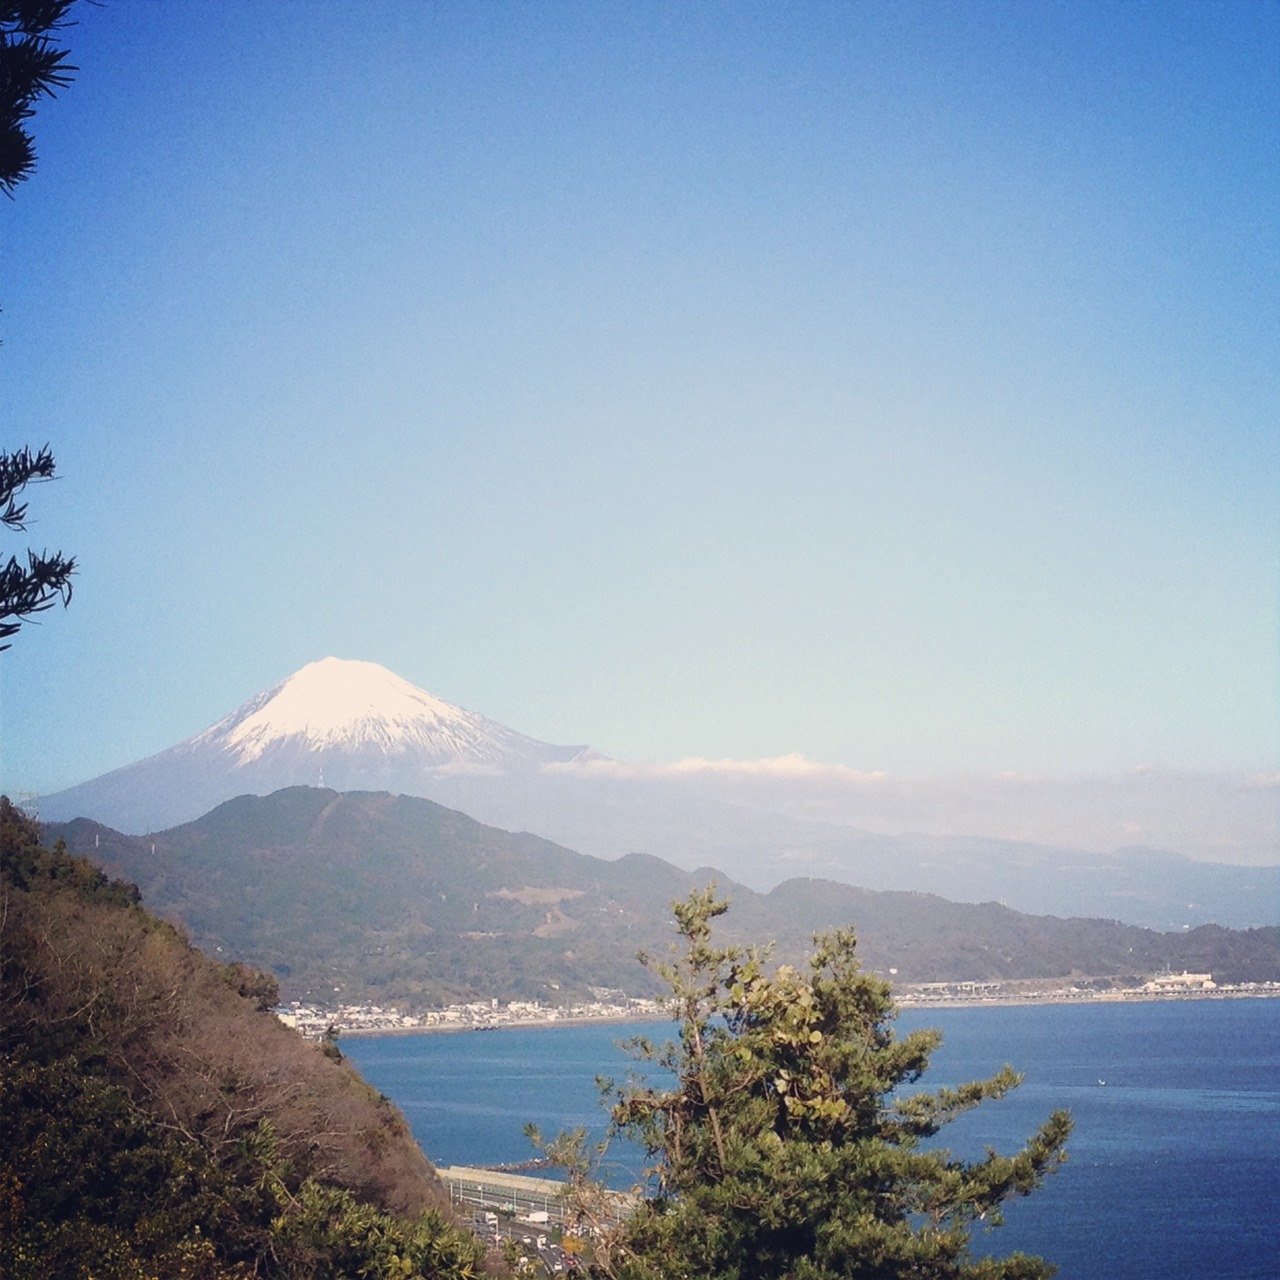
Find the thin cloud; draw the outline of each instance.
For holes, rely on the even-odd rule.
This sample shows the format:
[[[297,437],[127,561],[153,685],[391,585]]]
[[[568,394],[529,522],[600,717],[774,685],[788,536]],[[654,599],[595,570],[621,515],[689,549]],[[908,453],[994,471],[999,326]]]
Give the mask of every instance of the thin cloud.
[[[548,772],[586,776],[625,778],[674,778],[698,775],[791,779],[816,779],[843,782],[856,785],[873,785],[884,781],[888,776],[882,771],[861,771],[845,766],[824,764],[812,761],[796,752],[782,756],[755,760],[717,759],[691,757],[669,763],[647,762],[631,764],[601,757],[551,763],[543,767]]]
[[[1247,780],[1247,785],[1259,789],[1273,789],[1280,788],[1280,771],[1270,773],[1261,773],[1254,775]]]

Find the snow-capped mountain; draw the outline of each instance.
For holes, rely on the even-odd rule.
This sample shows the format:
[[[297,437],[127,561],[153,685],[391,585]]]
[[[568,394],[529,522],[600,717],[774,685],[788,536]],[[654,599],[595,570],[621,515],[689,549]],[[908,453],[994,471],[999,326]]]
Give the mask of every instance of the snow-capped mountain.
[[[827,795],[801,775],[786,782],[703,780],[697,771],[630,768],[584,747],[545,744],[444,701],[372,663],[329,658],[309,665],[194,737],[157,755],[41,800],[40,817],[51,822],[87,817],[134,836],[194,821],[227,800],[301,786],[423,797],[505,831],[530,832],[581,852],[612,859],[636,850],[662,857],[686,869],[716,867],[753,888],[767,890],[800,872],[875,889],[924,891],[967,903],[1000,900],[1019,910],[1043,914],[1113,918],[1162,929],[1212,921],[1239,926],[1273,921],[1278,868],[1215,865],[1154,848],[1104,852],[980,836],[872,834],[847,811],[819,820]]]
[[[308,665],[192,739],[190,748],[214,747],[231,755],[243,767],[283,750],[302,749],[312,753],[342,751],[394,757],[413,755],[415,763],[443,767],[508,767],[572,759],[583,747],[558,747],[542,743],[429,694],[376,663],[328,658]]]
[[[308,665],[190,739],[152,757],[43,799],[42,816],[55,820],[87,814],[122,831],[140,833],[195,819],[223,800],[239,794],[266,794],[289,785],[325,785],[344,790],[387,790],[416,796],[430,793],[432,778],[453,775],[526,773],[580,757],[587,748],[542,743],[432,695],[377,664],[330,657]]]

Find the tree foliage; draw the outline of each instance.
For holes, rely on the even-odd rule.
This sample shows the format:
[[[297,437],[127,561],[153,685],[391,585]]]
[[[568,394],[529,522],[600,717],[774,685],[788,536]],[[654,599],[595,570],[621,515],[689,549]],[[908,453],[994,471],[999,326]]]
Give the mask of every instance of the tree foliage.
[[[476,1280],[483,1272],[484,1248],[435,1209],[410,1218],[391,1215],[315,1178],[300,1179],[282,1154],[271,1122],[263,1120],[219,1158],[138,1107],[120,1087],[72,1058],[42,1064],[0,1054],[0,1274],[22,1280],[251,1280],[324,1280],[358,1276],[366,1280]]]
[[[0,640],[7,641],[18,632],[24,620],[50,608],[60,599],[64,605],[70,602],[75,561],[59,552],[37,552],[28,548],[24,561],[12,554],[0,568]],[[27,503],[19,500],[19,495],[30,482],[53,478],[55,466],[50,449],[46,446],[36,453],[25,447],[11,453],[0,453],[0,524],[11,531],[20,532],[26,529]],[[0,650],[11,647],[5,642]]]
[[[69,85],[76,68],[68,63],[68,51],[57,46],[56,36],[67,24],[73,0],[0,0],[0,190],[9,195],[35,171],[36,153],[28,125],[38,101]],[[75,560],[60,553],[38,552],[28,549],[22,558],[12,554],[0,566],[0,641],[10,640],[25,619],[51,608],[60,598],[64,605],[70,601]],[[54,458],[47,446],[34,453],[28,448],[0,453],[0,524],[13,533],[26,529],[27,504],[18,497],[29,483],[54,478]]]
[[[31,176],[36,166],[35,146],[27,125],[40,98],[56,96],[54,90],[67,87],[76,68],[68,63],[68,51],[57,46],[56,34],[66,26],[74,0],[3,0],[0,4],[0,190],[11,195],[16,185]]]
[[[962,1161],[930,1142],[951,1119],[987,1100],[1002,1097],[1020,1082],[1009,1066],[989,1079],[931,1093],[911,1092],[940,1042],[939,1032],[923,1030],[898,1038],[890,1025],[895,1012],[888,984],[859,969],[853,932],[845,929],[818,936],[807,974],[786,966],[770,972],[765,951],[714,946],[711,924],[727,907],[708,889],[674,905],[683,948],[664,963],[641,957],[667,983],[679,1024],[679,1040],[657,1047],[642,1037],[629,1045],[636,1058],[669,1072],[669,1086],[642,1079],[606,1088],[611,1104],[611,1132],[638,1141],[652,1160],[648,1193],[620,1226],[603,1233],[595,1264],[597,1274],[628,1280],[680,1277],[726,1280],[824,1280],[828,1277],[1038,1280],[1054,1270],[1041,1259],[1018,1254],[1002,1259],[976,1258],[969,1248],[975,1224],[999,1225],[1003,1202],[1030,1193],[1064,1160],[1070,1118],[1056,1111],[1018,1154]],[[606,1222],[598,1190],[579,1161],[573,1171],[574,1194],[599,1226]]]

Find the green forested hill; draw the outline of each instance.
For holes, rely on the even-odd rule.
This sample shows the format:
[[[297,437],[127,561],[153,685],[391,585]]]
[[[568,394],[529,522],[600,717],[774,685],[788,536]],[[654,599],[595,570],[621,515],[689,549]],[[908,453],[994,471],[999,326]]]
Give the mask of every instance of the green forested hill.
[[[292,787],[265,798],[245,796],[220,806],[198,821],[146,838],[127,837],[83,820],[48,828],[50,837],[65,837],[69,847],[140,886],[149,905],[163,917],[179,921],[205,951],[243,956],[279,975],[284,994],[334,1000],[336,995],[437,1002],[478,994],[542,999],[558,990],[580,996],[592,985],[631,988],[644,979],[634,952],[654,941],[673,899],[687,893],[695,878],[655,859],[608,861],[585,857],[530,835],[502,832],[425,800],[374,793],[339,793]]]
[[[402,1277],[401,1260],[430,1275],[461,1277],[480,1274],[484,1254],[473,1238],[451,1225],[442,1188],[399,1114],[349,1067],[285,1029],[268,1010],[277,997],[275,979],[239,964],[218,965],[138,905],[135,887],[109,879],[83,859],[39,846],[35,826],[0,798],[0,1275],[20,1280],[140,1280],[144,1277],[273,1277],[296,1280],[342,1275]]]
[[[244,958],[277,974],[288,996],[429,1004],[476,997],[570,999],[602,986],[644,994],[651,980],[634,958],[638,949],[662,950],[670,933],[670,902],[714,878],[734,904],[731,930],[736,940],[778,939],[780,959],[802,959],[816,930],[853,924],[865,963],[907,982],[1143,974],[1168,967],[1213,971],[1221,981],[1280,979],[1280,930],[1201,929],[1165,934],[1112,921],[1033,917],[994,904],[956,904],[927,894],[869,891],[829,881],[795,879],[760,895],[709,870],[687,873],[657,858],[636,854],[612,861],[581,855],[531,835],[506,833],[426,800],[378,793],[291,788],[267,797],[240,796],[187,825],[144,838],[127,837],[84,820],[49,829],[79,852],[140,885],[152,908],[187,927],[199,946]]]

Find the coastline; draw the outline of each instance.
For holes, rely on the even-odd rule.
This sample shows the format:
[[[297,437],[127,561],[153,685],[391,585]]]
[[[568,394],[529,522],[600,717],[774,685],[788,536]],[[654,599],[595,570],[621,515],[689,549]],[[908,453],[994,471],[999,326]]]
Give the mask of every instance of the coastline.
[[[592,1025],[626,1025],[669,1022],[673,1020],[664,1014],[620,1014],[592,1015],[524,1019],[472,1025],[440,1024],[422,1026],[348,1027],[339,1026],[340,1035],[344,1037],[385,1036],[443,1035],[496,1032],[525,1029],[549,1030]]]
[[[906,992],[894,998],[900,1011],[1071,1005],[1134,1004],[1251,999],[1280,999],[1280,985],[1266,988],[1179,992],[1104,991],[968,996],[914,998]],[[339,1036],[351,1038],[488,1033],[510,1030],[553,1030],[572,1027],[669,1023],[674,1020],[665,1013],[620,1012],[613,1014],[589,1014],[558,1017],[533,1017],[474,1024],[390,1025],[344,1024],[334,1019]]]

